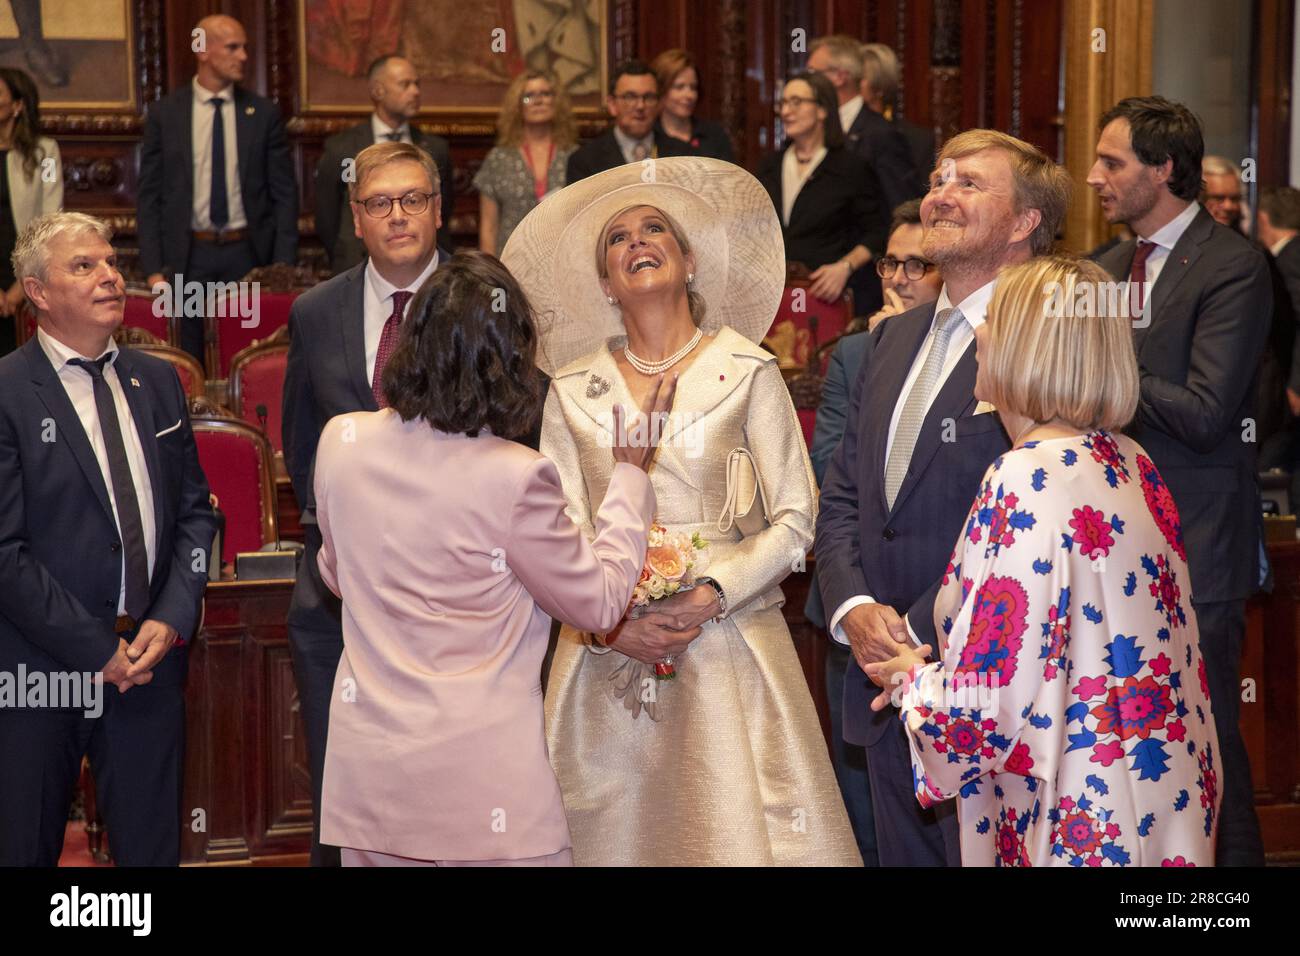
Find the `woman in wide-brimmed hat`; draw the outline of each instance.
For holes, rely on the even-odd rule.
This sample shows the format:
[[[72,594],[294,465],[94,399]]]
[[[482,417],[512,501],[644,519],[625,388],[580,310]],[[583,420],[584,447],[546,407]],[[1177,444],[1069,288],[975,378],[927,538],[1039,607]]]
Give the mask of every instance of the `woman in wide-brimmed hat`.
[[[758,346],[780,302],[785,260],[779,224],[763,187],[742,168],[695,156],[628,165],[576,183],[542,202],[517,228],[502,256],[535,307],[542,341],[538,362],[554,379],[544,415],[542,449],[558,466],[572,517],[591,534],[593,509],[610,479],[611,408],[645,393],[660,372],[679,375],[674,412],[660,432],[660,448],[650,475],[658,498],[657,521],[671,532],[697,533],[708,542],[707,578],[603,635],[563,630],[551,668],[546,703],[548,746],[564,798],[577,865],[861,864],[806,682],[782,615],[780,582],[801,562],[811,542],[816,510],[815,487],[798,421],[774,357]],[[745,476],[755,476],[762,490],[749,510]],[[676,669],[674,681],[655,680],[665,660]]]

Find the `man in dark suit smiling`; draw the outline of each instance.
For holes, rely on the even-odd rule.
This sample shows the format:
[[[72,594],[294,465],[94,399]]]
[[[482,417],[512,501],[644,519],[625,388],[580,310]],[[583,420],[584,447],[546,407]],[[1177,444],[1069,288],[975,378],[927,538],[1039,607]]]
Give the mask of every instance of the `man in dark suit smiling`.
[[[26,227],[14,250],[16,274],[37,314],[37,334],[0,364],[0,576],[0,674],[43,675],[49,688],[69,676],[103,674],[101,709],[61,699],[0,707],[0,865],[55,866],[61,852],[70,800],[84,754],[89,757],[114,859],[120,865],[177,865],[179,858],[186,644],[197,627],[215,526],[179,380],[170,363],[116,346],[110,336],[123,320],[124,288],[106,224],[85,214],[62,212],[39,218]]]

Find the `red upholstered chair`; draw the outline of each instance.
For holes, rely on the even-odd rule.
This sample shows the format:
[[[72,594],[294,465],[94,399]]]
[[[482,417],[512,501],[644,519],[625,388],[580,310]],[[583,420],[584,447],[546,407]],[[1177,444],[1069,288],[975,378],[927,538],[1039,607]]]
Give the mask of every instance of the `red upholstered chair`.
[[[843,334],[853,316],[852,294],[846,291],[838,303],[826,303],[814,297],[809,290],[808,270],[800,263],[789,263],[786,286],[772,326],[762,345],[777,356],[779,365],[785,375],[796,375],[803,372],[820,347]]]
[[[265,407],[265,421],[264,432],[276,453],[282,453],[281,426],[282,394],[289,346],[288,327],[282,326],[266,339],[256,342],[235,355],[231,363],[229,378],[230,405],[237,416],[263,430],[263,419],[258,414],[258,405]]]
[[[237,553],[258,550],[262,545],[277,541],[277,532],[272,474],[273,452],[265,436],[257,429],[204,399],[191,401],[191,419],[201,466],[225,518],[225,529],[221,559],[223,564],[233,562]]]
[[[242,279],[244,283],[258,283],[259,289],[257,299],[257,325],[246,328],[238,315],[210,316],[208,366],[217,378],[228,378],[234,357],[241,351],[259,340],[264,340],[279,328],[287,325],[291,306],[298,295],[315,284],[316,276],[310,269],[277,264],[253,269]]]
[[[155,315],[155,297],[148,290],[128,289],[125,302],[123,327],[144,329],[161,342],[175,345],[177,340],[172,319],[165,315]]]

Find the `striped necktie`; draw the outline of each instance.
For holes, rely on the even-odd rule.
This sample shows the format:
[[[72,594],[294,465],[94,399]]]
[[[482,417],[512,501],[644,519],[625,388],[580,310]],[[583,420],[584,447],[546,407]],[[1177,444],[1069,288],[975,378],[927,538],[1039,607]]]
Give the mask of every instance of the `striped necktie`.
[[[923,422],[929,409],[935,388],[939,380],[951,336],[964,317],[958,308],[949,308],[939,313],[930,349],[906,399],[889,453],[885,474],[885,490],[888,506],[892,509],[899,491],[908,472],[913,451]]]

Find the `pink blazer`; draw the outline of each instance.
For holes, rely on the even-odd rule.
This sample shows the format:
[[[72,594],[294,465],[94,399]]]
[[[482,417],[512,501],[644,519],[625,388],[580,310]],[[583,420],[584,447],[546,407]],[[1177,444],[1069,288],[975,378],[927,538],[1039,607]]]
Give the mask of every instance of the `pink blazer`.
[[[436,432],[420,419],[405,424],[393,410],[337,416],[323,431],[314,467],[317,514],[323,541],[318,560],[323,580],[343,601],[344,650],[334,684],[323,785],[321,836],[323,843],[428,860],[511,859],[549,854],[571,846],[561,796],[546,750],[540,677],[552,616],[583,630],[609,632],[624,614],[643,563],[656,498],[646,475],[634,466],[618,464],[596,521],[596,539],[588,541],[567,516],[558,472],[550,460],[521,445],[485,434],[475,438]]]

